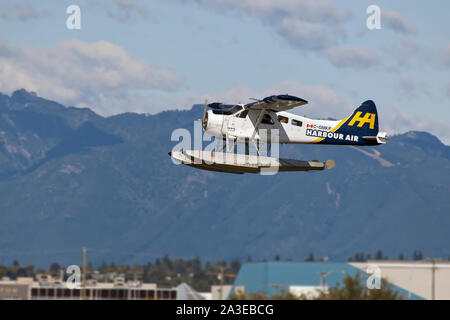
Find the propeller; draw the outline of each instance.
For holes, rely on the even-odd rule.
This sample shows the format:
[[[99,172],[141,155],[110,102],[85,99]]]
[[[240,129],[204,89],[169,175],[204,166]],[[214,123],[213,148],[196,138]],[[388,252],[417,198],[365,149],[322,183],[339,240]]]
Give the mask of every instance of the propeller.
[[[206,130],[208,118],[207,113],[208,102],[206,98],[205,100],[204,109],[203,108],[202,125],[203,129]]]

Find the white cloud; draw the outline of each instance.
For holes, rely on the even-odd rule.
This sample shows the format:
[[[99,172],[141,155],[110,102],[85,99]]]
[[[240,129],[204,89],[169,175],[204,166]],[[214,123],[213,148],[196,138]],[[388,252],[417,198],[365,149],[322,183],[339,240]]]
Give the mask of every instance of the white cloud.
[[[98,7],[102,9],[109,17],[118,21],[124,23],[131,21],[134,17],[148,17],[149,11],[146,5],[140,2],[133,0],[116,0],[112,1],[108,0],[89,0],[88,3],[91,7]]]
[[[449,43],[444,47],[443,52],[443,58],[444,64],[447,64],[445,65],[450,66],[450,43]]]
[[[219,9],[229,8],[242,10],[251,15],[257,17],[264,17],[268,19],[274,20],[278,18],[288,16],[293,17],[297,16],[299,19],[314,22],[321,22],[328,24],[336,23],[346,18],[346,15],[337,10],[330,1],[322,0],[280,0],[276,1],[268,0],[196,0],[196,2],[204,6],[210,6]]]
[[[311,50],[318,50],[336,44],[337,41],[345,36],[344,28],[341,26],[348,18],[350,14],[339,11],[330,1],[322,0],[280,0],[276,1],[268,0],[195,0],[198,4],[215,10],[222,14],[224,10],[229,10],[242,12],[261,21],[262,23],[271,27],[292,46],[300,49]]]
[[[142,61],[135,60],[121,47],[106,41],[99,41],[90,43],[75,39],[68,41],[61,42],[54,47],[26,49],[13,49],[3,46],[1,52],[14,51],[14,54],[8,54],[0,55],[0,85],[2,91],[9,92],[22,88],[32,91],[36,91],[41,96],[52,99],[65,104],[91,106],[95,111],[106,115],[121,112],[134,107],[128,104],[132,103],[145,104],[139,108],[145,109],[152,102],[148,102],[143,98],[150,90],[174,92],[183,86],[183,80],[167,70],[155,68]]]
[[[184,109],[189,108],[194,104],[203,103],[206,98],[209,102],[238,103],[247,103],[252,101],[248,98],[263,98],[270,95],[279,94],[289,94],[301,97],[309,101],[309,104],[292,110],[292,112],[312,117],[325,118],[331,117],[336,119],[343,118],[352,112],[356,108],[356,104],[353,104],[325,85],[307,85],[292,81],[285,81],[274,85],[266,89],[257,91],[250,88],[244,84],[237,85],[224,92],[214,92],[192,93],[186,95],[176,96],[164,93],[156,95],[153,100],[158,105],[158,109]]]
[[[48,15],[48,12],[39,10],[30,3],[26,3],[12,2],[5,3],[0,5],[0,19],[12,21],[13,20],[19,20],[25,22],[31,20],[35,20]]]
[[[315,117],[326,118],[331,117],[337,119],[345,117],[355,109],[355,104],[346,99],[329,87],[325,85],[308,85],[302,84],[292,81],[286,81],[273,86],[264,92],[263,96],[274,94],[281,94],[286,93],[306,99],[309,103],[308,105],[301,107],[294,111],[299,114],[307,114],[308,116]]]
[[[277,1],[267,0],[190,0],[202,6],[216,11],[219,15],[226,11],[239,12],[259,20],[263,24],[269,26],[292,47],[304,51],[313,51],[320,55],[324,55],[332,64],[340,68],[350,68],[357,69],[370,67],[380,64],[380,59],[373,53],[357,46],[346,46],[341,44],[345,42],[346,35],[345,24],[351,17],[350,12],[336,8],[332,2],[325,0],[281,0]],[[395,12],[386,10],[386,23],[389,28],[393,28],[410,31],[407,26]]]
[[[342,46],[340,47],[335,47],[329,48],[325,50],[325,54],[332,64],[340,68],[344,68],[346,67],[356,69],[365,69],[377,65],[379,61],[378,57],[373,53],[367,50],[357,46]]]
[[[393,52],[392,57],[395,59],[392,61],[393,65],[392,69],[398,72],[403,69],[407,69],[410,70],[414,64],[419,64],[420,66],[424,66],[424,61],[428,61],[432,59],[431,54],[421,43],[416,41],[409,38],[404,37],[398,40],[396,38],[395,42],[385,43],[381,49],[382,52]]]
[[[438,137],[441,141],[447,145],[450,145],[450,126],[446,121],[432,119],[425,116],[420,116],[414,115],[397,106],[386,106],[385,111],[381,116],[380,121],[380,129],[389,132],[389,134],[396,134],[411,131],[426,131]]]
[[[382,27],[386,27],[396,32],[402,33],[405,34],[416,34],[417,32],[404,21],[400,14],[395,11],[391,10],[382,10],[381,13],[381,19]]]
[[[275,28],[278,34],[288,40],[291,46],[308,50],[319,50],[338,43],[334,34],[330,32],[328,27],[320,23],[309,22],[300,20],[293,18],[284,18],[276,24]]]
[[[419,96],[424,95],[431,97],[432,95],[429,84],[429,82],[424,79],[415,77],[411,75],[402,74],[398,74],[396,83],[401,91],[406,96],[410,98],[414,98]]]

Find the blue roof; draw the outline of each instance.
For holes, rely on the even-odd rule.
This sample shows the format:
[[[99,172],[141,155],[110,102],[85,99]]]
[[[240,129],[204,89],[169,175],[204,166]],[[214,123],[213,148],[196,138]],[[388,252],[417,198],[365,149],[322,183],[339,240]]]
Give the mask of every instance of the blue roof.
[[[269,296],[275,295],[276,288],[269,286],[275,284],[286,285],[282,289],[286,290],[290,286],[320,286],[320,272],[332,272],[325,277],[325,286],[334,286],[338,283],[341,283],[343,278],[348,275],[353,277],[358,273],[364,276],[365,272],[347,263],[323,262],[257,262],[255,263],[247,263],[243,264],[233,285],[232,292],[236,286],[245,286],[246,293],[251,293],[264,292]],[[423,299],[423,298],[411,293],[397,286],[391,284],[393,289],[397,291],[407,299],[410,295],[412,299]]]

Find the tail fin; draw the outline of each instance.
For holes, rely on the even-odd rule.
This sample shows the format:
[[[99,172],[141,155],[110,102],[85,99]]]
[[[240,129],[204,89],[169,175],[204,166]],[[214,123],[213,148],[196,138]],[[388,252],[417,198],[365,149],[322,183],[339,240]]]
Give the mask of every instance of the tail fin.
[[[367,100],[361,104],[345,122],[340,129],[346,132],[354,134],[359,136],[376,137],[379,131],[377,110],[375,104],[372,100]]]
[[[315,136],[319,137],[311,143],[331,144],[358,145],[362,146],[383,144],[388,140],[386,132],[379,132],[378,116],[375,104],[372,100],[367,100],[360,105],[350,116],[339,121],[336,126],[329,131],[323,132],[321,131],[317,132],[312,129],[307,129],[306,135]]]

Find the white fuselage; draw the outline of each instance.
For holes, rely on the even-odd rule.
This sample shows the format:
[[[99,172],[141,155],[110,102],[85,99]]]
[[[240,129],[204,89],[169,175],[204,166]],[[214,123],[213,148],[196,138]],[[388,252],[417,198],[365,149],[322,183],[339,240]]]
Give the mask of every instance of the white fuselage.
[[[258,130],[254,133],[260,110],[243,110],[231,115],[215,114],[212,110],[208,110],[208,124],[206,128],[207,133],[217,137],[227,136],[242,139],[246,138],[251,139],[252,137],[257,140],[266,138],[261,137],[262,130],[266,130],[267,137],[267,141],[270,142],[272,134],[278,137],[278,143],[291,143],[296,144],[313,143],[322,137],[330,135],[340,135],[333,132],[343,121],[323,120],[319,120],[311,119],[283,111],[278,112],[266,111],[266,116],[260,124]],[[344,137],[343,135],[342,139],[358,139],[358,137]],[[244,111],[247,116],[242,116]]]

